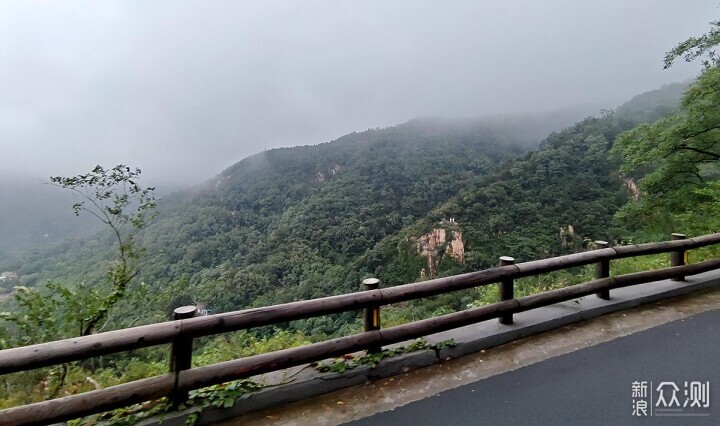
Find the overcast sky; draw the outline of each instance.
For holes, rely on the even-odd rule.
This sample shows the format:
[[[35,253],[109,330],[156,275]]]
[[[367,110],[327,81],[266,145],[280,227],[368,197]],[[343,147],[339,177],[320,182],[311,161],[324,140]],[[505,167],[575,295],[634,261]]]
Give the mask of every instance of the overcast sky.
[[[351,131],[397,124],[417,116],[470,116],[501,112],[550,110],[580,103],[619,101],[666,83],[695,77],[700,65],[680,63],[670,70],[662,70],[663,53],[685,38],[706,32],[709,21],[719,18],[718,0],[486,1],[205,1],[1,1],[0,13],[0,174],[68,175],[88,171],[93,165],[125,163],[141,167],[153,182],[198,183],[247,156],[267,148],[327,142]]]

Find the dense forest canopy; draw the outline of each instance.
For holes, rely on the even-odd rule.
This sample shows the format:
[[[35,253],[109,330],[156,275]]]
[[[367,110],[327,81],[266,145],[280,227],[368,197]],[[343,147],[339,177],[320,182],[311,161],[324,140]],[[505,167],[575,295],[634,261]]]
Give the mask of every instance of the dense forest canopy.
[[[611,216],[626,202],[628,190],[607,153],[617,135],[640,121],[651,121],[676,108],[683,86],[675,83],[637,97],[617,109],[550,134],[537,146],[542,136],[569,123],[566,113],[557,113],[468,119],[419,118],[398,126],[349,134],[329,143],[305,147],[273,149],[242,160],[212,180],[159,201],[159,219],[138,236],[145,250],[134,294],[142,294],[142,300],[126,299],[128,306],[142,306],[142,321],[161,321],[176,305],[194,303],[217,312],[354,291],[365,276],[379,276],[387,286],[487,267],[501,255],[512,255],[522,260],[581,250],[586,239],[621,238]],[[48,250],[39,250],[0,264],[3,270],[17,271],[21,285],[40,286],[48,279],[71,286],[73,282],[90,283],[104,279],[103,265],[112,258],[111,240],[99,234],[97,238],[69,241]],[[423,236],[440,227],[447,239],[422,248]],[[114,318],[117,327],[137,322],[137,314],[129,318]],[[455,235],[455,254],[446,249]],[[451,226],[437,225],[441,220],[455,220]]]
[[[718,178],[720,174],[720,114],[717,109],[720,98],[720,70],[716,65],[708,68],[686,92],[678,113],[669,115],[655,122],[641,125],[623,134],[613,152],[623,159],[621,172],[638,180],[643,196],[626,205],[621,213],[624,222],[634,230],[661,234],[669,226],[698,232],[718,230]]]

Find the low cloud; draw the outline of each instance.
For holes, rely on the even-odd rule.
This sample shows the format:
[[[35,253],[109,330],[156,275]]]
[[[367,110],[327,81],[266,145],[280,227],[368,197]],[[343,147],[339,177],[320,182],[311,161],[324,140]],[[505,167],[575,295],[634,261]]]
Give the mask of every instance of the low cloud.
[[[688,79],[698,72],[697,64],[679,64],[666,72],[661,69],[663,53],[688,36],[701,34],[718,13],[715,1],[614,1],[579,2],[566,0],[538,2],[526,1],[495,2],[457,1],[446,3],[417,1],[311,2],[278,1],[98,2],[3,2],[0,6],[0,49],[0,139],[3,164],[0,173],[50,175],[80,173],[99,163],[108,165],[123,162],[139,166],[155,181],[189,184],[208,178],[242,158],[267,148],[325,142],[352,131],[396,124],[421,115],[466,116],[517,111],[550,110],[578,103],[620,101],[664,83]]]

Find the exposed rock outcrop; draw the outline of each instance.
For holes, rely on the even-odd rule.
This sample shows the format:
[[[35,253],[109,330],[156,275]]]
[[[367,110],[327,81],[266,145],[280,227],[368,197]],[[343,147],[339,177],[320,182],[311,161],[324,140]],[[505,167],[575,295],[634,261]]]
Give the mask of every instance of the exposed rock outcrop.
[[[462,238],[462,233],[459,231],[453,231],[453,238],[450,242],[450,244],[446,247],[446,251],[461,264],[464,264],[464,244]]]
[[[458,230],[452,230],[448,231],[443,228],[437,228],[416,239],[418,254],[426,259],[427,265],[427,270],[423,269],[420,273],[421,278],[433,278],[437,276],[437,272],[438,266],[443,256],[450,256],[460,264],[464,264],[464,244],[462,238],[462,233]]]
[[[8,272],[4,272],[0,273],[0,281],[17,281],[19,278],[17,272],[11,271],[6,271]]]
[[[336,164],[326,172],[324,171],[318,171],[315,177],[315,181],[322,183],[329,179],[330,180],[334,180],[339,174],[343,167],[338,164]]]
[[[625,180],[626,184],[631,193],[634,200],[638,200],[639,196],[640,196],[640,192],[638,187],[634,180],[631,178],[629,178]]]

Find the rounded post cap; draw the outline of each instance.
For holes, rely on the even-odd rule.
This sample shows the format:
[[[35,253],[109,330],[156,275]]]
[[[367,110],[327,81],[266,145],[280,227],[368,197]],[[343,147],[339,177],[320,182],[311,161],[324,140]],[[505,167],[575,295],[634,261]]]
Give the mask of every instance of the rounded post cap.
[[[189,306],[184,306],[173,309],[173,316],[179,319],[184,318],[189,318],[193,316],[197,310],[196,306],[191,305],[187,305]]]
[[[513,257],[507,256],[500,256],[499,259],[501,264],[512,264],[516,261],[515,260]]]
[[[601,240],[598,240],[594,241],[594,243],[596,246],[603,247],[608,247],[609,245],[610,244],[606,241]]]
[[[380,285],[380,280],[376,278],[365,278],[363,281],[363,285],[372,286],[376,286]]]

